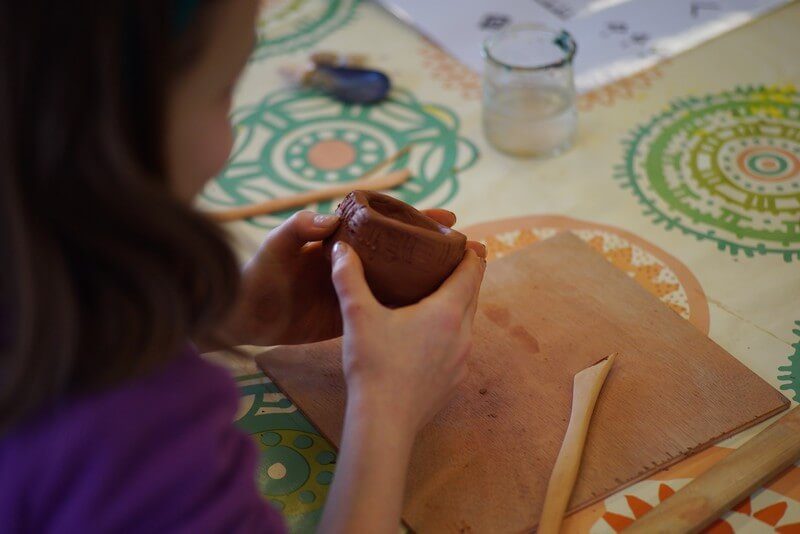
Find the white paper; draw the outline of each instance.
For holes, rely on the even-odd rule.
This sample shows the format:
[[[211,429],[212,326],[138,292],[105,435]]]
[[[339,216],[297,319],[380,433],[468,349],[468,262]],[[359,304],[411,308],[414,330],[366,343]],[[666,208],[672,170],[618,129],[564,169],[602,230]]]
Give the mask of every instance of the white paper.
[[[447,0],[378,0],[389,10],[431,39],[472,69],[481,72],[483,64],[481,50],[482,42],[494,32],[510,25],[534,22],[569,31],[577,42],[578,50],[575,59],[575,80],[578,91],[587,91],[633,74],[745,23],[773,8],[786,4],[790,0]]]

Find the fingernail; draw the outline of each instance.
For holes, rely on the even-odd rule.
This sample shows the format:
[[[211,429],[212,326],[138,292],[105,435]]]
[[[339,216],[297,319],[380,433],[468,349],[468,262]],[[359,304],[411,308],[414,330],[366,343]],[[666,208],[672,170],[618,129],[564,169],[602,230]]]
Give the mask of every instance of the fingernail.
[[[479,254],[480,257],[485,260],[487,256],[487,248],[485,244],[481,243],[479,243],[481,246],[481,251]]]
[[[317,227],[330,227],[338,221],[338,216],[334,215],[326,214],[317,214],[313,219],[313,225]]]
[[[347,253],[348,246],[343,242],[339,241],[334,244],[332,251],[332,257],[334,264],[344,258]]]
[[[456,221],[457,223],[457,217],[455,213],[451,211],[447,210],[446,210],[452,217],[453,219],[454,225]]]

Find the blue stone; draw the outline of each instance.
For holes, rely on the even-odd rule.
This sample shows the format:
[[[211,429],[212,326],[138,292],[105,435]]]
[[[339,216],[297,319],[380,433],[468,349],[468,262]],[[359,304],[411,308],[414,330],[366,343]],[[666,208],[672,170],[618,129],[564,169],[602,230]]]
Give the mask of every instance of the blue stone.
[[[310,74],[309,83],[313,86],[320,89],[336,99],[347,103],[360,104],[369,104],[379,102],[387,96],[391,88],[391,83],[387,75],[380,71],[375,70],[347,67],[319,66]]]

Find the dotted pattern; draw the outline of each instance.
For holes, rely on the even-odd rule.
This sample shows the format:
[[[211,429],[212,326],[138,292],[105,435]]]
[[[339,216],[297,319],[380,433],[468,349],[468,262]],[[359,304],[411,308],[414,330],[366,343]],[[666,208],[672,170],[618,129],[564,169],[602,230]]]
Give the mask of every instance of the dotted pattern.
[[[355,180],[377,163],[410,144],[412,150],[382,172],[405,167],[411,169],[413,178],[391,191],[393,196],[422,208],[440,206],[455,196],[458,190],[457,172],[472,166],[478,157],[476,146],[459,135],[460,124],[456,115],[444,106],[420,103],[410,92],[395,89],[387,100],[377,105],[365,106],[343,104],[313,90],[281,90],[268,95],[257,105],[241,109],[234,115],[236,138],[231,164],[204,189],[203,198],[211,204],[228,207],[252,203],[324,187],[332,183],[344,183]],[[294,212],[290,211],[249,219],[247,223],[262,228],[271,228],[279,224]],[[332,212],[337,201],[326,201],[306,207],[319,212]]]
[[[646,124],[634,130],[630,139],[625,141],[625,163],[616,169],[615,175],[623,187],[630,189],[645,208],[645,214],[668,229],[677,229],[700,240],[711,242],[734,255],[778,254],[787,262],[800,257],[800,116],[800,95],[792,88],[759,88],[743,88],[699,98],[687,98],[673,102],[669,108]]]
[[[277,508],[281,510],[290,531],[296,533],[314,533],[335,471],[336,454],[332,445],[320,435],[284,394],[263,374],[237,377],[241,396],[237,425],[252,436],[260,450],[257,483],[262,494]]]
[[[261,491],[269,500],[287,516],[295,516],[309,513],[321,508],[325,500],[335,467],[335,454],[328,443],[318,435],[306,432],[284,429],[275,429],[254,434],[261,450],[258,474],[258,484]]]

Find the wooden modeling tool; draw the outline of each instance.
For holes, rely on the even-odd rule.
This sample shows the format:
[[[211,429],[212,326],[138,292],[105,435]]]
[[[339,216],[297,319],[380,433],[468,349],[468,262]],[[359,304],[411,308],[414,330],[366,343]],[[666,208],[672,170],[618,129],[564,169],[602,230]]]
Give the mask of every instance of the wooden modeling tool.
[[[596,402],[617,354],[613,353],[597,363],[577,373],[574,377],[571,413],[568,427],[548,483],[543,509],[537,532],[541,534],[558,534],[566,510],[578,475],[583,451],[589,426]]]
[[[627,529],[625,533],[698,533],[709,525],[721,515],[740,502],[758,488],[800,459],[800,408],[795,408],[660,504],[647,513]]]
[[[409,144],[387,158],[379,162],[365,172],[356,180],[349,182],[315,190],[230,209],[206,212],[208,216],[217,222],[227,222],[281,211],[343,196],[353,190],[377,191],[394,188],[408,180],[412,173],[407,169],[400,169],[375,177],[371,176],[405,155],[410,151],[413,144]]]
[[[370,168],[359,177],[359,180],[372,175],[409,153],[414,143],[409,143],[402,148],[385,159],[377,163]]]
[[[263,215],[306,205],[316,202],[333,199],[344,196],[354,189],[369,191],[379,191],[393,188],[407,181],[411,175],[410,169],[399,169],[380,176],[367,178],[321,189],[309,191],[286,197],[268,200],[263,202],[227,210],[206,212],[212,219],[221,222],[225,222]]]

